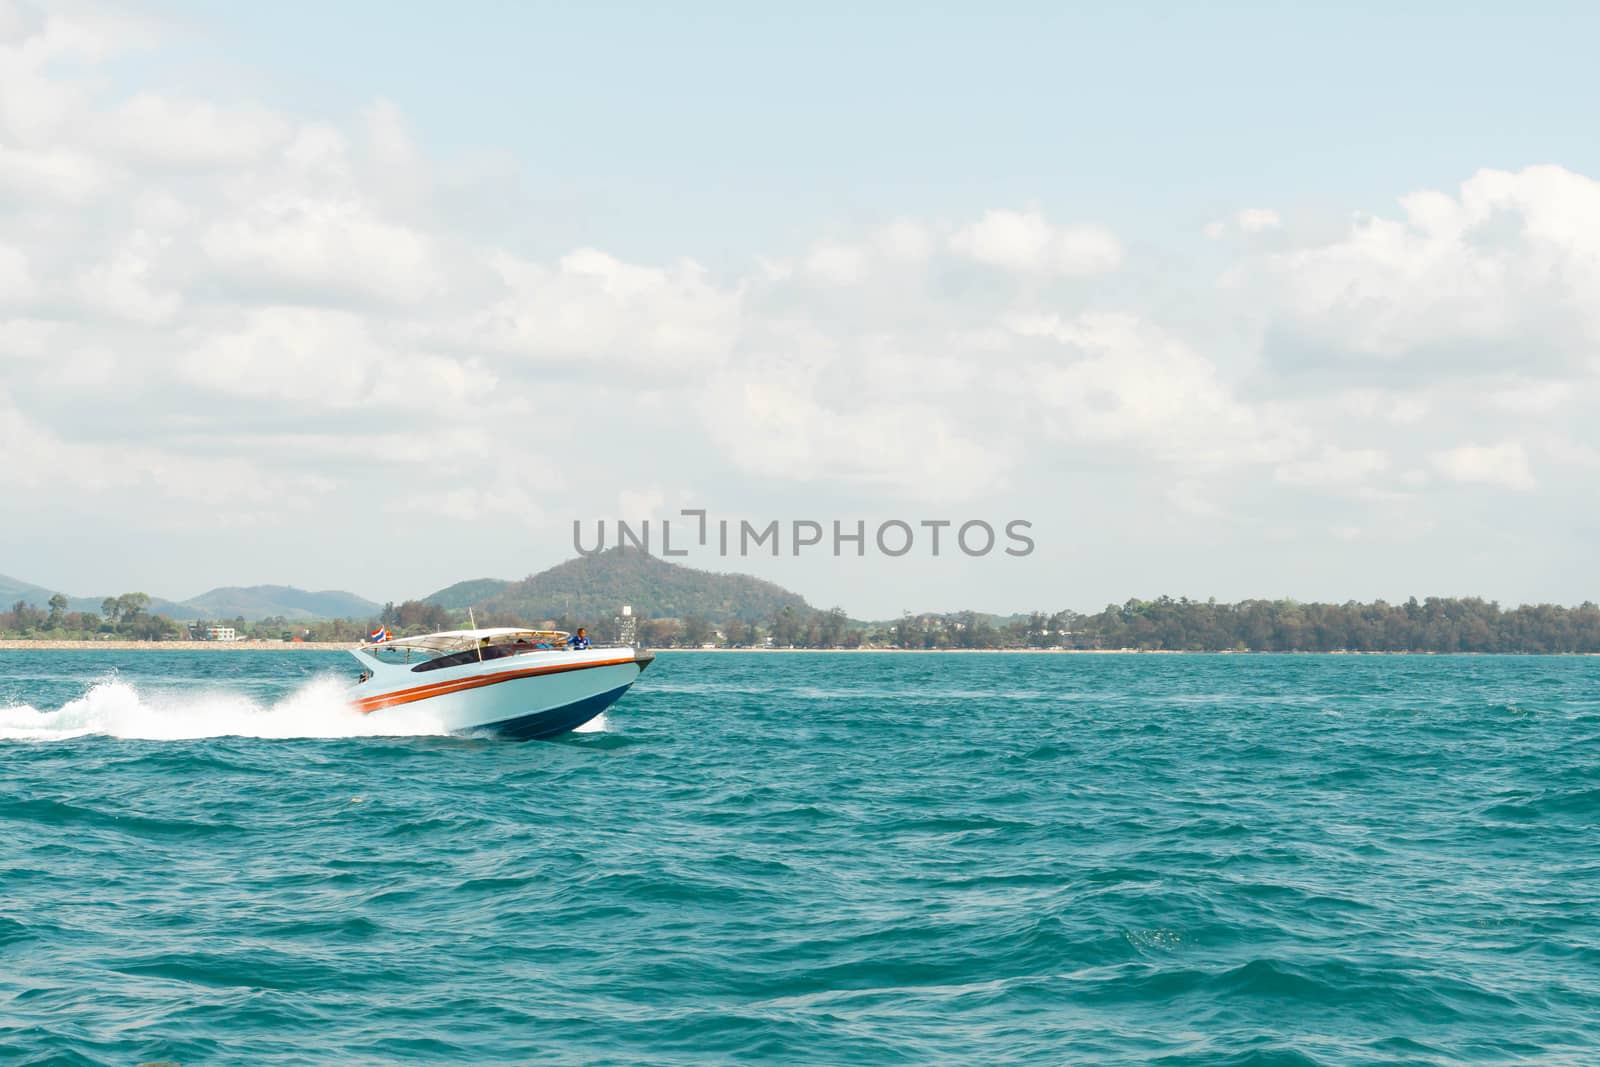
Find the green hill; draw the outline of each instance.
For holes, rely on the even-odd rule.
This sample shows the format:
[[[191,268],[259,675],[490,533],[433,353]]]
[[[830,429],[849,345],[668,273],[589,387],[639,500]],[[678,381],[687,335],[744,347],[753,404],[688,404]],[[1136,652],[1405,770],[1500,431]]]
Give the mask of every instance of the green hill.
[[[50,599],[56,592],[0,573],[0,605],[7,607],[20,600],[42,610],[47,609]],[[100,601],[90,598],[69,596],[69,611],[99,611]]]
[[[746,575],[716,573],[690,568],[635,551],[614,550],[570,560],[518,582],[508,584],[474,607],[490,613],[513,615],[528,621],[559,618],[612,619],[623,604],[632,605],[636,614],[646,618],[697,617],[718,621],[734,618],[749,622],[765,619],[787,606],[799,611],[811,610],[803,598],[775,584]]]
[[[777,585],[747,575],[717,573],[690,568],[639,552],[614,549],[602,554],[573,559],[519,581],[483,578],[458,582],[425,598],[425,602],[456,612],[475,607],[482,617],[497,615],[532,622],[555,618],[610,619],[626,603],[644,618],[700,618],[720,622],[735,618],[748,622],[764,620],[786,607],[809,612],[805,599]],[[343,590],[312,592],[287,586],[220,587],[178,603],[153,597],[148,610],[180,620],[282,617],[293,621],[378,617],[383,606]],[[53,590],[0,575],[0,609],[20,599],[44,610]],[[70,610],[99,612],[103,597],[72,597]]]
[[[375,617],[382,609],[381,605],[344,591],[310,592],[293,587],[264,585],[249,587],[222,587],[184,601],[177,607],[180,612],[200,618],[231,619],[240,616],[252,621],[277,616],[293,620]]]
[[[351,593],[339,591],[310,592],[287,586],[221,587],[179,603],[152,596],[147,611],[177,619],[231,619],[241,616],[252,621],[275,616],[296,620],[374,617],[381,611],[381,606]],[[0,574],[0,606],[8,607],[19,599],[42,610],[46,609],[54,590]],[[69,595],[69,611],[99,612],[105,597],[78,597]]]
[[[451,610],[460,610],[480,605],[514,583],[505,579],[484,578],[458,582],[425,598],[424,602]]]
[[[58,591],[0,574],[0,606],[7,607],[19,600],[23,601],[41,610],[47,610],[49,600]],[[67,595],[69,600],[68,611],[98,613],[105,598]],[[150,613],[172,615],[182,611],[182,606],[160,598],[152,598],[147,609]]]

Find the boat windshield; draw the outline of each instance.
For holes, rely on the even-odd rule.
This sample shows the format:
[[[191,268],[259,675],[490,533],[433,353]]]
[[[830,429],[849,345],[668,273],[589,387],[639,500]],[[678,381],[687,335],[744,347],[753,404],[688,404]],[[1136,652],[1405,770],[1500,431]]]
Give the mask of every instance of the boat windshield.
[[[565,631],[497,628],[486,630],[454,631],[396,639],[381,643],[361,646],[359,651],[382,663],[396,665],[413,665],[412,670],[431,669],[534,651],[566,647],[568,635]]]

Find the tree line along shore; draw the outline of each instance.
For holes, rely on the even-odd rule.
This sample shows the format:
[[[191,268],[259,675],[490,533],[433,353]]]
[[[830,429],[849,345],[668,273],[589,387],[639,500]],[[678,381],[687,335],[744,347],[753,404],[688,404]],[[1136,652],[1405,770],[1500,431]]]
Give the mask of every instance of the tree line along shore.
[[[909,614],[887,621],[855,621],[838,608],[825,611],[786,605],[754,620],[734,614],[719,620],[700,615],[635,619],[638,642],[653,648],[930,650],[935,651],[1057,651],[1600,654],[1600,606],[1525,605],[1509,609],[1478,598],[1429,598],[1392,604],[1382,601],[1335,604],[1256,600],[1231,603],[1163,597],[1152,600],[1131,600],[1090,615],[1068,610],[1002,617],[975,612]],[[44,611],[20,601],[0,615],[0,647],[67,647],[342,648],[361,640],[380,623],[398,637],[467,625],[467,612],[420,600],[386,605],[375,618],[298,621],[280,618],[220,620],[239,639],[231,642],[190,641],[196,629],[145,609],[147,596],[108,597],[101,613],[66,612],[64,596]],[[532,625],[571,631],[583,624],[601,638],[615,638],[615,619],[523,618],[491,612],[476,615],[478,625]]]

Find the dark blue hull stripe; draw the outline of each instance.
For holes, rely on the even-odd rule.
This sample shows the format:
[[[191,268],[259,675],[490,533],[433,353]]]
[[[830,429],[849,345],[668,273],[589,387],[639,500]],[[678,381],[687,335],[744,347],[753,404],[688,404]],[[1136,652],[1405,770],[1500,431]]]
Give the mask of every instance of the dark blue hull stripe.
[[[593,719],[623,695],[631,686],[631,682],[614,689],[570,704],[544,711],[458,731],[462,733],[488,732],[511,738],[524,740],[550,738],[570,731]]]

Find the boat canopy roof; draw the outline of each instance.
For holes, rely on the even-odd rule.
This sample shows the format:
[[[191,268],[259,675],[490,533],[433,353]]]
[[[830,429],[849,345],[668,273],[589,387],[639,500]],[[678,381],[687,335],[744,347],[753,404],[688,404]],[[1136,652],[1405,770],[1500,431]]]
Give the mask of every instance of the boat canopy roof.
[[[463,651],[484,643],[491,645],[513,643],[521,638],[534,643],[541,641],[565,641],[569,634],[564,631],[531,629],[512,627],[493,627],[439,632],[431,634],[391,639],[387,641],[362,643],[362,650],[402,649],[439,654]]]

